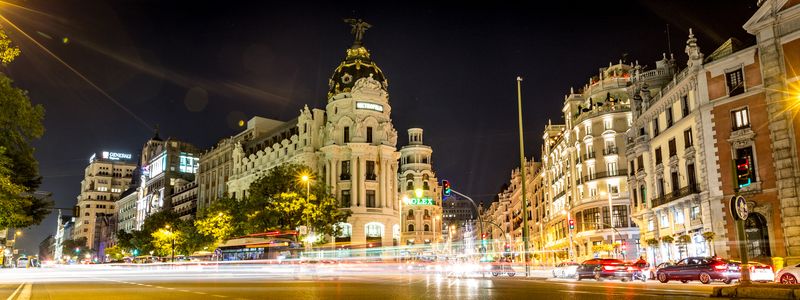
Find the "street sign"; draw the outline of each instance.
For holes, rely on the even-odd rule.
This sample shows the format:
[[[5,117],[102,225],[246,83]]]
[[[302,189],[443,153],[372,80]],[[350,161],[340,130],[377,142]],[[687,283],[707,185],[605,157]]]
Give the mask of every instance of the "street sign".
[[[735,196],[731,198],[730,208],[731,206],[731,213],[735,220],[746,220],[749,214],[749,210],[747,206],[747,203],[744,197],[740,196]]]

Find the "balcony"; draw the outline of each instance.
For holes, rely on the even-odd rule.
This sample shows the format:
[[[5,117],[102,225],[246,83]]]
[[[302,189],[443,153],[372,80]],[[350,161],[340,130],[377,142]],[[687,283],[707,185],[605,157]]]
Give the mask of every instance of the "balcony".
[[[605,148],[603,152],[605,156],[606,155],[613,155],[618,154],[618,148],[615,146],[611,147],[609,147]]]
[[[692,194],[700,193],[699,187],[695,185],[690,185],[677,190],[670,193],[656,198],[651,201],[653,208],[666,204]]]
[[[593,151],[591,152],[590,152],[586,154],[584,154],[584,160],[595,159],[595,152]]]
[[[340,175],[340,180],[349,180],[351,179],[351,175],[349,173],[345,173]]]
[[[559,199],[559,198],[564,196],[566,194],[566,190],[563,191],[557,194],[552,198],[554,199]]]
[[[584,177],[584,181],[596,180],[599,179],[610,177],[623,176],[627,176],[624,174],[628,174],[626,169],[620,169],[612,172],[599,172],[595,173],[591,176],[586,176]]]
[[[366,180],[375,181],[377,179],[377,175],[373,173],[374,174],[366,174]]]

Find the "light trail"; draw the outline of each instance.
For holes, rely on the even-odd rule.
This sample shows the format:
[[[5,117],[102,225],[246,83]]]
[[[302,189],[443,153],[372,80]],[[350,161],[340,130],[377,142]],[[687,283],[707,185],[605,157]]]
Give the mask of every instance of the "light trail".
[[[152,131],[153,129],[149,124],[101,88],[92,81],[51,51],[28,34],[4,16],[5,15],[0,14],[0,19],[8,24],[28,39],[38,47],[63,65],[88,84],[94,88],[107,99],[120,108],[149,130]]]

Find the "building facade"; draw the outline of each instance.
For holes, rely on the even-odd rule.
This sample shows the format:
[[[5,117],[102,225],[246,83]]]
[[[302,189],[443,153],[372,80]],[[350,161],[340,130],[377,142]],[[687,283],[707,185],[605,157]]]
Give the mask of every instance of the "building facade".
[[[246,197],[250,184],[270,169],[280,164],[292,162],[307,165],[318,174],[317,180],[323,180],[340,202],[340,207],[352,213],[346,223],[337,225],[342,229],[342,234],[334,239],[338,243],[345,243],[351,247],[372,247],[400,244],[400,203],[398,195],[398,160],[401,154],[396,150],[397,134],[391,122],[391,106],[388,100],[388,83],[380,69],[370,57],[370,53],[357,38],[356,43],[346,51],[346,57],[335,70],[329,81],[328,101],[325,110],[304,108],[297,119],[287,122],[257,142],[237,143],[233,150],[233,170],[227,185],[229,194],[236,199]]]
[[[174,212],[178,215],[181,220],[193,220],[197,212],[198,192],[198,185],[196,181],[188,182],[181,179],[177,179],[171,199],[171,205]]]
[[[140,197],[137,201],[137,209],[135,225],[138,231],[147,217],[161,210],[173,210],[172,197],[175,191],[175,186],[178,180],[184,180],[188,182],[194,181],[199,165],[199,151],[192,144],[172,139],[162,140],[156,132],[154,137],[147,141],[143,147],[141,161],[142,169]]]
[[[71,216],[66,216],[62,215],[60,208],[58,211],[57,224],[57,228],[56,233],[54,237],[54,254],[53,259],[58,262],[61,262],[63,258],[63,244],[65,240],[71,239],[72,235],[72,230],[75,222],[75,218]]]
[[[87,238],[87,247],[97,250],[101,236],[97,234],[98,224],[102,226],[98,221],[108,217],[113,217],[116,212],[115,203],[121,194],[130,184],[136,165],[131,154],[102,151],[91,156],[89,165],[85,168],[84,177],[81,183],[81,193],[77,198],[78,202],[74,210],[76,220],[72,234],[72,239]]]
[[[432,244],[438,249],[443,231],[442,224],[442,196],[436,175],[432,167],[432,147],[423,144],[423,130],[419,128],[412,128],[408,130],[409,145],[403,146],[400,151],[400,172],[398,176],[398,185],[402,186],[401,199],[402,214],[401,225],[402,232],[400,240],[403,245],[424,245]]]

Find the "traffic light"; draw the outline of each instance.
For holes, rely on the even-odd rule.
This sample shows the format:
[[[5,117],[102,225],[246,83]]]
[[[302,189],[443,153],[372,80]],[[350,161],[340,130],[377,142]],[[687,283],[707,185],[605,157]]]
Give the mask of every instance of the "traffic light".
[[[139,251],[138,249],[134,249],[132,252],[133,256],[137,256],[139,252]]]
[[[751,185],[751,179],[750,158],[735,158],[736,171],[735,169],[737,183],[739,188],[745,187]]]
[[[451,188],[450,184],[448,180],[442,180],[442,186],[443,196],[446,197],[450,196],[451,194]]]
[[[75,250],[76,253],[80,253],[80,248],[78,247],[76,247]]]
[[[511,246],[509,244],[505,244],[504,247],[505,252],[511,252]]]
[[[574,219],[570,219],[569,222],[569,230],[574,230],[575,226],[575,222]]]

